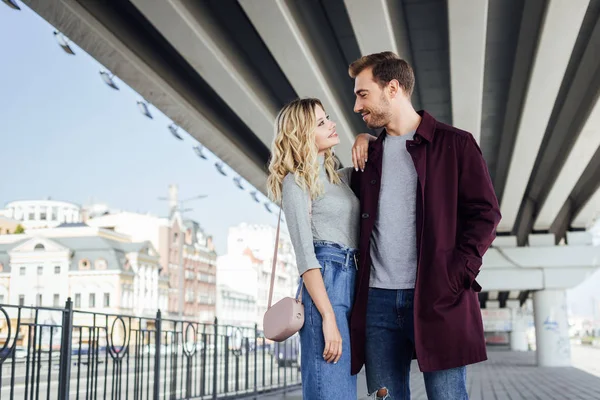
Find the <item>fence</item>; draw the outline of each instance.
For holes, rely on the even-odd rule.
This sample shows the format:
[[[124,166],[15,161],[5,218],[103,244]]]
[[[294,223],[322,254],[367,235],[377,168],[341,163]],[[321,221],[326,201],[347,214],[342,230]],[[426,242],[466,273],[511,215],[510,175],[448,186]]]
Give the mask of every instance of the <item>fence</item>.
[[[299,342],[296,336],[281,344],[268,342],[258,329],[220,325],[216,319],[213,324],[206,324],[162,318],[160,311],[152,318],[90,312],[74,310],[70,298],[64,309],[5,305],[0,305],[0,399],[60,399],[93,400],[102,399],[153,400],[160,399],[224,399],[246,397],[257,397],[263,393],[294,388],[300,384],[298,365]]]

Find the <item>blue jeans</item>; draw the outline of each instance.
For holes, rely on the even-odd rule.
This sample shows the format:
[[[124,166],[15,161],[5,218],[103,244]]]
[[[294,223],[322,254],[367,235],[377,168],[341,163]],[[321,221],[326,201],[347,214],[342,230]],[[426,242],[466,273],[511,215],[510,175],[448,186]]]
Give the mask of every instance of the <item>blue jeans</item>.
[[[342,354],[337,364],[327,363],[322,357],[325,345],[322,327],[322,318],[305,287],[303,287],[303,301],[305,312],[305,323],[300,331],[301,349],[301,366],[303,398],[313,400],[345,400],[357,398],[357,383],[356,376],[351,376],[351,363],[349,322],[350,314],[354,298],[356,273],[357,269],[355,259],[356,251],[335,243],[323,241],[315,241],[314,245],[316,257],[322,267],[321,271],[328,296],[333,308],[338,328],[342,338]]]
[[[375,393],[380,389],[387,389],[387,397],[378,397],[383,399],[396,400],[410,400],[410,370],[414,346],[414,327],[413,308],[414,290],[393,290],[370,288],[368,297],[367,310],[366,349],[366,365],[367,384],[369,393]],[[468,399],[466,387],[466,366],[446,370],[423,373],[428,400],[463,400]]]

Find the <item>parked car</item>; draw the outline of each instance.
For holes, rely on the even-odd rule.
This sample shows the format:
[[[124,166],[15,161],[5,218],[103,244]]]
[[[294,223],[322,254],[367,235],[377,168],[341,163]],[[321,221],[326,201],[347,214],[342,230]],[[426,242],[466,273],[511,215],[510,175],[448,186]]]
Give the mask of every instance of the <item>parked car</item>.
[[[289,367],[295,365],[300,365],[300,341],[298,335],[295,335],[290,338],[284,342],[280,343],[274,343],[273,350],[274,348],[274,354],[277,358],[277,360],[279,367]]]

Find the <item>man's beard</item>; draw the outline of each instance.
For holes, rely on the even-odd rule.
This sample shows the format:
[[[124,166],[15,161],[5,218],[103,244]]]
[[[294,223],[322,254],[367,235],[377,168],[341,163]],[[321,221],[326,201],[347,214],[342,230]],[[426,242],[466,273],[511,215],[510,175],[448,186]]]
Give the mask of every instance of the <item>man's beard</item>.
[[[373,129],[379,129],[385,127],[389,123],[390,117],[389,113],[379,110],[377,111],[369,111],[370,119],[369,117],[369,122],[366,123],[368,128]]]
[[[379,129],[385,127],[389,122],[391,118],[391,114],[385,109],[389,110],[390,103],[382,94],[381,101],[381,106],[380,106],[373,110],[368,110],[370,116],[369,121],[370,122],[366,123],[368,128],[373,129]]]

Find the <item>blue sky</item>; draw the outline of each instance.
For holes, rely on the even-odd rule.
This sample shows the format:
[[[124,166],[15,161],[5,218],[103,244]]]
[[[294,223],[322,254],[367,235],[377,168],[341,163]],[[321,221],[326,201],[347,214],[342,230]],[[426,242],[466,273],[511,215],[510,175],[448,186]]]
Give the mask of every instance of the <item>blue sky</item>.
[[[186,216],[196,219],[214,239],[219,253],[225,254],[228,227],[244,222],[276,225],[276,215],[268,213],[262,204],[255,203],[247,192],[242,192],[233,183],[231,171],[229,177],[222,177],[214,167],[214,155],[207,162],[195,156],[192,147],[198,143],[186,133],[183,142],[174,139],[167,128],[171,121],[151,105],[152,121],[138,112],[136,102],[141,97],[117,79],[121,91],[115,91],[104,84],[99,75],[102,66],[75,45],[76,56],[66,55],[54,40],[52,27],[23,4],[20,13],[0,4],[0,40],[3,58],[0,64],[0,131],[2,178],[0,182],[0,207],[13,200],[51,198],[85,204],[91,201],[105,203],[113,208],[166,215],[167,204],[156,199],[160,196],[166,196],[169,184],[179,184],[181,199],[207,193],[209,197],[189,205],[195,209]],[[600,301],[597,288],[600,284],[600,270],[594,276],[569,293],[571,308],[580,313],[590,312],[592,294]]]
[[[73,44],[76,56],[67,55],[54,40],[53,27],[23,4],[21,13],[0,4],[0,38],[3,58],[0,67],[0,127],[2,178],[0,182],[0,207],[13,200],[51,198],[83,204],[92,201],[106,203],[112,208],[166,215],[167,204],[156,199],[167,194],[169,184],[178,184],[181,199],[207,193],[208,198],[188,204],[195,210],[186,215],[199,221],[208,233],[213,235],[219,252],[225,253],[228,227],[242,222],[276,224],[276,216],[267,212],[262,204],[254,202],[247,191],[243,192],[234,185],[232,178],[220,175],[214,167],[215,157],[211,155],[207,161],[198,158],[192,150],[197,141],[184,132],[184,141],[176,141],[167,128],[171,121],[151,105],[152,121],[138,111],[136,102],[140,97],[117,78],[118,92],[106,86],[99,74],[102,65]]]

